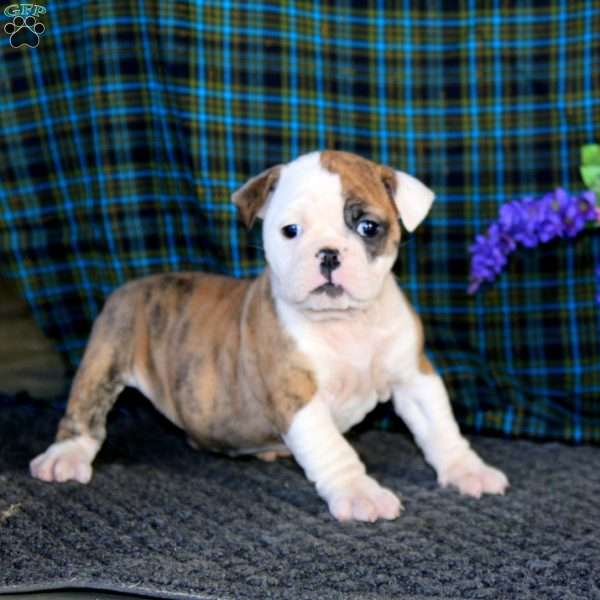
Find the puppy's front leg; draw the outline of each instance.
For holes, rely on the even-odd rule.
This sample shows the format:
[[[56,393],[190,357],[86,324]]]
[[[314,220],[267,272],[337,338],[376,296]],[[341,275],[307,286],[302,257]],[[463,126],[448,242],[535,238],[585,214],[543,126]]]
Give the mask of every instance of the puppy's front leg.
[[[316,484],[317,491],[328,503],[330,512],[340,521],[353,520],[373,522],[380,518],[391,519],[398,517],[402,507],[399,499],[389,490],[381,486],[373,479],[366,474],[366,470],[357,454],[336,427],[326,403],[317,397],[296,413],[287,432],[282,438],[304,471],[308,479]]]
[[[405,422],[413,434],[417,443],[423,451],[428,462],[436,471],[441,486],[453,485],[463,494],[478,497],[485,493],[492,494],[503,494],[509,484],[505,475],[500,471],[486,464],[470,447],[468,442],[461,434],[453,414],[447,392],[440,376],[436,374],[430,364],[424,358],[425,372],[416,370],[413,376],[403,385],[395,386],[393,399],[396,412]]]

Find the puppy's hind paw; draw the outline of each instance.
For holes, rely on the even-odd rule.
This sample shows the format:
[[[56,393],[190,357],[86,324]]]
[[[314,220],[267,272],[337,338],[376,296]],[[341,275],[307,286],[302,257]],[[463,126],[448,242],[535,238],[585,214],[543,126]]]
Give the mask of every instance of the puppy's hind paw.
[[[30,464],[30,471],[32,476],[46,482],[62,482],[73,480],[84,484],[89,482],[92,476],[92,469],[91,464],[99,449],[99,442],[88,436],[78,436],[78,437],[54,443],[43,453],[32,460]]]
[[[450,485],[458,489],[461,494],[479,498],[484,494],[500,495],[504,494],[509,485],[509,481],[503,472],[484,463],[476,454],[471,451],[468,456],[461,460],[456,462],[439,475],[439,483],[444,487]]]
[[[370,522],[374,522],[379,519],[393,520],[399,516],[402,509],[401,501],[393,492],[381,486],[369,476],[363,475],[332,495],[328,502],[330,510],[334,517],[340,521],[349,521],[353,520]]]

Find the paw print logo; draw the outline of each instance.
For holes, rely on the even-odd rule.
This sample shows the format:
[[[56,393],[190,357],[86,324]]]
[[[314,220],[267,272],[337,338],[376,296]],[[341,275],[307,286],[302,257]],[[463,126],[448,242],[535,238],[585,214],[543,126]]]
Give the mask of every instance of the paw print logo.
[[[37,47],[39,43],[39,38],[45,31],[45,26],[34,17],[30,15],[25,18],[21,16],[15,16],[12,21],[4,24],[4,30],[10,37],[10,43],[13,48],[17,48],[23,46],[27,46],[31,48]]]

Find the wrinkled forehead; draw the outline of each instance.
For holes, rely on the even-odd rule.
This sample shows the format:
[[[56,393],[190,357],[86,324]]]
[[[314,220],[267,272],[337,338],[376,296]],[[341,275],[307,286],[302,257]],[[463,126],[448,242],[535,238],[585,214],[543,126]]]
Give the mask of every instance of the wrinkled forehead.
[[[392,170],[353,154],[337,151],[325,151],[320,154],[320,162],[323,168],[339,177],[344,199],[352,201],[365,202],[390,221],[398,219],[398,213],[391,196],[392,190],[387,188],[383,181],[388,181],[390,186],[395,185],[395,178]]]
[[[369,205],[373,211],[390,221],[397,220],[398,216],[395,206],[383,182],[386,175],[385,168],[353,154],[336,151],[324,151],[311,153],[293,161],[283,167],[277,187],[277,205],[292,203],[299,197],[310,198],[317,205],[327,199],[339,198],[343,203],[350,201]],[[390,175],[390,180],[393,180],[393,171]]]

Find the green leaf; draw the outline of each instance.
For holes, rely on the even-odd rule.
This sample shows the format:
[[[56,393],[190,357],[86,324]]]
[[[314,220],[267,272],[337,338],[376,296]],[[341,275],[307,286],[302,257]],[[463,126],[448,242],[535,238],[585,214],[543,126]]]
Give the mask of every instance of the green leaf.
[[[582,166],[580,169],[581,175],[586,186],[596,193],[597,195],[600,191],[600,166],[589,165],[591,166]]]
[[[591,145],[586,145],[581,148],[581,159],[582,163],[580,169],[581,176],[586,186],[590,189],[595,192],[596,196],[600,199],[600,145],[596,144],[589,144]]]
[[[584,145],[581,149],[581,158],[582,166],[589,165],[595,165],[600,166],[600,144],[590,144],[588,145]]]

